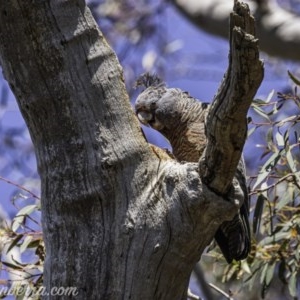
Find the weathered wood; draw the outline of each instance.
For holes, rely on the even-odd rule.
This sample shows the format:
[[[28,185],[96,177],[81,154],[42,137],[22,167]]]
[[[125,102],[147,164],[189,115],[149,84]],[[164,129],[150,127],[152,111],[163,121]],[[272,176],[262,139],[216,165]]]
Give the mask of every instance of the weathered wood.
[[[255,36],[255,23],[247,5],[239,2],[235,0],[234,11],[230,17],[230,43],[229,64],[227,72],[219,89],[213,101],[212,106],[207,119],[207,130],[208,141],[205,154],[200,162],[200,171],[202,179],[208,186],[219,194],[224,195],[228,192],[239,161],[241,156],[247,133],[247,122],[246,118],[247,112],[263,78],[263,64],[259,57],[258,41]]]

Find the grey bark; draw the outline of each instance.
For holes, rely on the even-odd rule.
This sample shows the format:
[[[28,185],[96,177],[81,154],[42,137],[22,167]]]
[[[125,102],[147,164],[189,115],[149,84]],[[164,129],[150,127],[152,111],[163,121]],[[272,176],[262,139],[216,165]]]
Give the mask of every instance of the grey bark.
[[[143,138],[136,118],[131,108],[123,80],[122,70],[114,53],[105,40],[84,1],[13,0],[0,2],[0,60],[5,77],[14,93],[33,140],[41,182],[42,200],[42,221],[46,251],[46,259],[44,269],[44,285],[49,293],[53,287],[76,287],[79,294],[71,299],[185,299],[189,278],[194,265],[222,222],[232,219],[238,209],[233,202],[226,201],[211,191],[201,180],[197,163],[180,164],[171,159],[159,158]],[[55,296],[50,294],[43,299],[70,299],[70,296]],[[240,200],[240,190],[237,186],[232,200]],[[235,69],[241,60],[232,64]],[[248,51],[251,58],[253,51]]]
[[[246,1],[250,6],[253,14],[256,20],[257,35],[260,40],[260,48],[268,54],[275,57],[299,61],[300,59],[300,53],[298,50],[300,47],[300,36],[299,32],[300,22],[300,17],[294,13],[286,10],[279,6],[275,0],[264,0],[262,1]],[[223,0],[173,0],[172,2],[186,18],[198,27],[212,34],[228,39],[228,32],[227,28],[229,22],[228,17],[231,10],[233,1]]]
[[[247,6],[235,1],[235,7],[230,19],[230,42],[229,65],[227,72],[215,97],[207,119],[206,130],[209,138],[203,158],[200,162],[200,170],[202,178],[209,186],[213,190],[223,195],[228,193],[238,164],[240,160],[247,133],[247,122],[246,117],[248,109],[263,78],[263,63],[259,60],[258,41],[255,37],[255,24],[254,19],[251,15]]]

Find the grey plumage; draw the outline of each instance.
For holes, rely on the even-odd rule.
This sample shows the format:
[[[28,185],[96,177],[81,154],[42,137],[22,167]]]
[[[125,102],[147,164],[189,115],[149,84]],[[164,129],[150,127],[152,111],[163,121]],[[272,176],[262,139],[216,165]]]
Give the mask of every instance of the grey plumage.
[[[144,74],[137,81],[138,85],[144,85],[146,88],[138,97],[135,104],[136,113],[142,124],[149,125],[163,134],[169,141],[172,147],[174,155],[178,161],[194,162],[198,162],[206,146],[205,122],[209,107],[209,103],[203,103],[195,99],[185,92],[176,88],[167,88],[165,84],[156,76],[153,77],[148,74]],[[249,202],[245,176],[245,172],[243,160],[241,160],[235,175],[243,190],[244,196],[244,202],[239,212],[232,221],[224,222],[217,231],[215,238],[228,263],[234,259],[239,260],[246,258],[249,254],[251,245],[250,240],[249,211]]]

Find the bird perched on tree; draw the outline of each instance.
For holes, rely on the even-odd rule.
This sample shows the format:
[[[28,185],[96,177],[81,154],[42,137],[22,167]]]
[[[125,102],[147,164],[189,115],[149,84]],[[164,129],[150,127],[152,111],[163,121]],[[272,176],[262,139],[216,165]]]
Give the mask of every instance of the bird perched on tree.
[[[185,162],[198,162],[206,146],[205,122],[209,108],[209,104],[201,102],[192,97],[188,93],[176,88],[167,88],[165,83],[156,76],[145,73],[136,81],[136,86],[144,85],[146,88],[138,97],[135,104],[135,110],[138,118],[142,124],[152,127],[164,135],[169,141],[173,150],[173,154],[178,161]],[[241,160],[238,167],[235,175],[244,193],[244,201],[237,215],[230,221],[222,223],[220,227],[216,232],[215,239],[228,263],[231,263],[233,259],[238,260],[244,259],[249,255],[251,244],[250,240],[249,211],[249,201],[246,183],[245,172],[243,160]]]

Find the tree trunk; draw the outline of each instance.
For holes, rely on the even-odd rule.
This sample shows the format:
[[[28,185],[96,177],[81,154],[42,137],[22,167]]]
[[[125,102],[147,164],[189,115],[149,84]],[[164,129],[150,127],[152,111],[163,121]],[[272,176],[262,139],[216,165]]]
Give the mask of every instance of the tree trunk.
[[[234,203],[225,201],[202,183],[197,163],[180,164],[165,157],[159,157],[145,141],[131,107],[123,80],[122,70],[114,53],[104,39],[84,1],[21,0],[23,1],[0,1],[0,58],[5,76],[16,97],[34,143],[41,183],[42,197],[42,220],[46,252],[44,271],[44,284],[48,293],[43,299],[185,299],[191,271],[222,222],[232,219],[238,209]],[[74,296],[50,294],[53,287],[76,287],[78,294]]]

